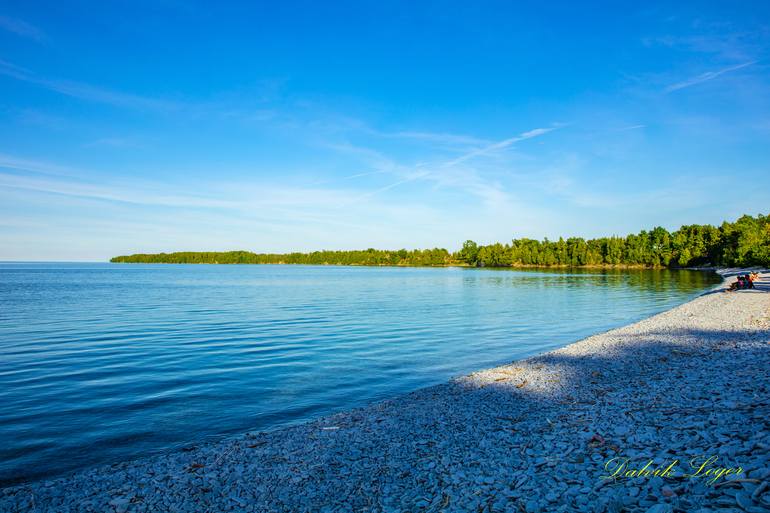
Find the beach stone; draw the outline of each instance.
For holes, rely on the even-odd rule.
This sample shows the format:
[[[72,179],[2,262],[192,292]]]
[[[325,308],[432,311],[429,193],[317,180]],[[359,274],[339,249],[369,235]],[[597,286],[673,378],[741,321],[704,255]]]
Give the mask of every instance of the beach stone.
[[[645,513],[672,513],[673,509],[671,505],[667,504],[660,503],[654,505],[647,509]]]
[[[114,508],[117,513],[125,513],[128,509],[130,503],[130,499],[126,498],[119,498],[110,500],[108,504]]]
[[[526,513],[538,513],[540,512],[540,508],[538,502],[535,500],[529,500],[526,502],[525,509]]]
[[[751,508],[755,506],[755,505],[749,494],[741,491],[735,494],[735,500],[739,507],[747,511]]]

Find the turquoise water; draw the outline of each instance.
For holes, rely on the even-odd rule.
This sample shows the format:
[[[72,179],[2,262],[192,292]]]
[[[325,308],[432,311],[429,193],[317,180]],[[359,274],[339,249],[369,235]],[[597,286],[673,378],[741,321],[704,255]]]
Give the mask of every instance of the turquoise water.
[[[548,272],[446,268],[374,268],[354,267],[0,263],[0,485],[53,476],[90,465],[120,461],[253,430],[270,429],[397,395],[462,374],[561,346],[597,332],[622,325],[680,304],[717,282],[716,275],[688,271]]]

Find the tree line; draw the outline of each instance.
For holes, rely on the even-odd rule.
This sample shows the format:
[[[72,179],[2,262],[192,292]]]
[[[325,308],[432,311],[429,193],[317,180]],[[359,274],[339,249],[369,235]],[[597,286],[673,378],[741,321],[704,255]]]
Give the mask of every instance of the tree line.
[[[429,266],[465,265],[483,267],[555,266],[684,267],[712,265],[717,266],[770,266],[770,216],[756,216],[744,215],[734,222],[724,222],[718,227],[710,225],[685,225],[672,233],[661,227],[631,235],[605,237],[587,240],[579,237],[555,240],[513,239],[511,243],[480,245],[468,239],[459,251],[452,253],[442,248],[419,250],[390,250],[318,251],[307,253],[269,254],[244,251],[214,252],[185,252],[131,255],[114,257],[111,262],[144,263],[273,264]]]
[[[342,251],[317,251],[309,253],[268,254],[243,251],[215,252],[184,252],[149,254],[137,254],[112,258],[110,262],[145,263],[198,263],[221,264],[293,264],[326,265],[402,266],[444,266],[460,263],[445,249],[438,248],[422,250],[379,250],[371,248],[366,250]]]

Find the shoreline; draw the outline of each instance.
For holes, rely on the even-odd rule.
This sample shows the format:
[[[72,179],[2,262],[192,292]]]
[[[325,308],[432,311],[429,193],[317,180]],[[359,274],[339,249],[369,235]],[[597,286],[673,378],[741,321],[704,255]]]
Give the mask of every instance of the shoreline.
[[[278,430],[244,435],[195,448],[77,472],[68,476],[0,489],[0,511],[159,511],[517,511],[595,511],[598,503],[606,511],[689,511],[704,507],[770,508],[770,401],[770,378],[770,276],[763,274],[757,289],[720,294],[735,270],[724,270],[725,282],[689,302],[638,322],[592,336],[553,351],[478,372],[385,401]],[[724,463],[742,467],[743,472],[720,477],[719,486],[710,486],[703,479],[674,477],[600,479],[609,459],[629,457],[628,464],[642,466],[651,458],[656,466],[714,453]]]
[[[695,267],[673,267],[660,265],[654,266],[639,264],[607,264],[573,265],[560,264],[548,265],[524,265],[518,264],[506,266],[474,266],[460,262],[456,262],[444,264],[419,265],[413,264],[371,264],[319,263],[299,263],[281,262],[259,263],[230,263],[208,262],[138,262],[108,261],[102,263],[125,265],[137,264],[144,265],[214,265],[237,266],[301,266],[324,267],[367,267],[378,268],[382,267],[397,268],[457,268],[503,270],[509,269],[522,270],[555,269],[563,270],[567,269],[612,270],[663,270],[678,271],[682,270],[707,272],[714,271],[721,268],[715,266]]]

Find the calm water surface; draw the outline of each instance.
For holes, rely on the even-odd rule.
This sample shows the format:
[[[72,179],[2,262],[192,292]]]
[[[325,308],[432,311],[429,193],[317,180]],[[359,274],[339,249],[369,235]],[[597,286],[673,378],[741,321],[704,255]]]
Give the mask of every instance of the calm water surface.
[[[269,429],[364,404],[563,345],[599,331],[622,325],[680,304],[717,282],[715,275],[685,271],[569,272],[533,272],[505,270],[335,267],[100,264],[1,264],[0,269],[0,485],[52,476],[94,464],[115,462],[254,430]]]

